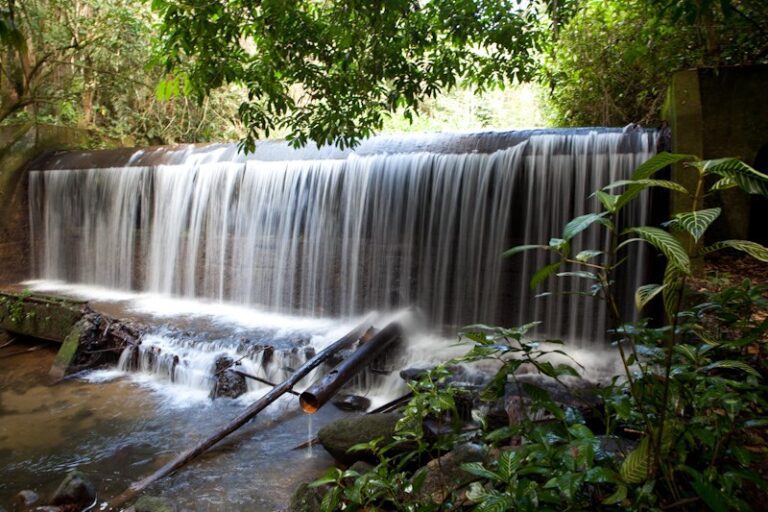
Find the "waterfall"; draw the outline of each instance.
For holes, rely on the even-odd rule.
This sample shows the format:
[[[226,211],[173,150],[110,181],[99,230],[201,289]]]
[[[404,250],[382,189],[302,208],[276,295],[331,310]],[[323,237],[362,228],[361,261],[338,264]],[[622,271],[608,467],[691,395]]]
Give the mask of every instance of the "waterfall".
[[[519,243],[542,243],[559,234],[568,219],[597,209],[598,202],[589,194],[613,180],[627,178],[634,168],[655,153],[654,134],[579,130],[572,132],[541,132],[480,138],[469,150],[464,136],[458,152],[420,135],[416,150],[361,151],[353,153],[271,151],[269,144],[247,159],[226,145],[213,150],[155,154],[135,153],[122,167],[114,162],[88,167],[88,159],[73,158],[30,172],[29,187],[32,251],[37,278],[242,304],[291,315],[351,317],[372,309],[385,310],[414,305],[432,325],[454,327],[476,322],[509,324],[542,320],[548,333],[573,339],[594,338],[606,321],[603,305],[571,297],[534,299],[540,291],[559,292],[585,286],[577,278],[556,279],[534,292],[526,284],[535,270],[548,262],[548,255],[531,253],[504,260],[502,250]],[[644,256],[639,248],[629,255],[628,287],[645,273]],[[588,229],[575,243],[575,248],[606,248],[607,242],[597,229]],[[640,201],[624,221],[643,222],[648,216],[647,202]]]

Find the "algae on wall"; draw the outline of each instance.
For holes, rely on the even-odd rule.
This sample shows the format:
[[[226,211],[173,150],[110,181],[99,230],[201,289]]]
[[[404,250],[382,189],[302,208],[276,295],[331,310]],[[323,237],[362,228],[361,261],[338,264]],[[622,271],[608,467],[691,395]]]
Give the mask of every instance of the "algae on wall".
[[[61,149],[72,149],[88,147],[94,143],[93,138],[88,131],[65,127],[36,124],[29,122],[24,124],[0,126],[0,284],[16,283],[30,276],[28,204],[26,190],[26,176],[27,164],[44,153]]]

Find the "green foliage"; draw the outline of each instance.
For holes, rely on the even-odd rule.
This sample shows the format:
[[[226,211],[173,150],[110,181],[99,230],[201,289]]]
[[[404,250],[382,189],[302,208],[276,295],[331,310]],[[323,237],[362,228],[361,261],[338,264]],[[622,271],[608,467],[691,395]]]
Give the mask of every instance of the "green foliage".
[[[716,1],[682,0],[584,0],[545,53],[539,79],[550,89],[549,102],[551,119],[555,124],[569,126],[623,126],[631,122],[654,124],[660,122],[660,113],[670,75],[676,70],[699,66],[754,64],[768,61],[768,3],[761,0]]]
[[[162,75],[159,69],[151,67],[154,40],[157,36],[154,17],[146,3],[124,0],[84,0],[76,3],[66,0],[26,0],[22,2],[0,1],[0,26],[11,29],[12,33],[0,29],[0,39],[4,52],[3,64],[5,73],[0,80],[0,121],[11,123],[28,120],[96,130],[108,138],[123,139],[123,144],[150,144],[233,139],[241,136],[242,132],[234,121],[242,94],[232,89],[218,91],[200,105],[185,98],[159,102],[155,94],[156,85]]]
[[[415,116],[422,101],[465,84],[480,92],[501,84],[528,80],[532,76],[535,52],[546,36],[546,27],[538,22],[538,3],[515,0],[448,0],[376,2],[287,2],[242,0],[226,2],[155,0],[152,5],[162,19],[162,50],[169,81],[180,82],[200,99],[224,84],[244,85],[249,96],[240,106],[238,115],[248,130],[244,148],[253,150],[255,139],[284,129],[288,140],[299,146],[311,141],[348,147],[382,127],[386,113],[400,112],[407,120]]]
[[[8,313],[8,319],[13,323],[19,325],[26,319],[30,319],[34,316],[34,312],[24,313],[24,300],[31,295],[31,290],[25,289],[13,299],[9,296],[0,297],[0,304],[5,307]]]
[[[738,249],[763,260],[768,249],[749,241],[724,241],[700,249],[698,242],[720,213],[718,209],[696,210],[675,216],[665,227],[641,226],[623,230],[614,224],[623,207],[638,195],[637,190],[655,186],[652,176],[670,162],[687,162],[686,168],[699,178],[694,191],[669,189],[691,195],[694,206],[704,194],[711,193],[711,175],[734,181],[753,191],[761,188],[734,178],[744,167],[680,155],[660,154],[637,169],[635,179],[610,188],[627,187],[603,212],[581,216],[568,223],[561,238],[553,238],[547,246],[519,246],[504,253],[510,257],[528,250],[547,250],[556,259],[533,277],[532,285],[554,276],[581,277],[595,282],[595,293],[610,304],[612,331],[626,374],[602,389],[602,422],[586,421],[580,412],[554,401],[547,390],[517,379],[523,365],[566,387],[565,379],[579,377],[577,366],[552,363],[552,356],[567,357],[554,340],[532,340],[533,323],[514,328],[477,325],[466,327],[462,337],[473,345],[464,356],[437,367],[412,387],[415,396],[406,408],[395,444],[406,443],[412,449],[391,456],[390,448],[371,443],[381,462],[369,475],[346,475],[339,469],[320,482],[327,485],[325,509],[468,510],[667,510],[755,510],[768,496],[768,486],[759,471],[768,453],[768,360],[766,352],[767,319],[756,313],[768,307],[767,290],[745,282],[698,294],[698,304],[686,296],[686,281],[692,275],[691,257],[722,248]],[[635,294],[638,310],[662,295],[668,315],[665,322],[624,323],[630,313],[621,311],[614,295],[613,274],[625,260],[620,254],[627,242],[640,240],[651,243],[668,262],[663,283],[641,286]],[[517,407],[514,422],[493,430],[481,416],[478,430],[458,429],[456,404],[464,390],[449,383],[451,365],[494,360],[497,370],[478,396],[485,402],[504,400],[511,386],[524,390],[526,398],[519,407],[504,401],[505,407]],[[468,486],[453,488],[443,503],[433,503],[418,491],[424,478],[423,462],[469,440],[482,444],[489,455],[484,461],[464,464],[461,469],[470,477]],[[607,229],[612,241],[608,252],[585,250],[572,258],[569,243],[587,229]],[[435,440],[425,435],[423,425],[427,419],[453,425],[453,430]],[[685,241],[677,240],[672,231],[690,235]]]

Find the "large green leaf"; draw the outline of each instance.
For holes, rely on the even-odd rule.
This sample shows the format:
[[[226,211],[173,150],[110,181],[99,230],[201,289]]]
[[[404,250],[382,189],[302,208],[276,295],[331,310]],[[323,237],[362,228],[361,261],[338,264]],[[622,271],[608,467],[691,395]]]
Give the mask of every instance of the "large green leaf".
[[[626,499],[628,489],[626,485],[618,485],[616,492],[602,501],[602,504],[607,505],[613,505],[622,502]]]
[[[712,160],[700,162],[696,164],[702,170],[703,174],[714,174],[729,180],[726,184],[734,183],[747,192],[753,194],[758,194],[768,196],[768,175],[761,173],[741,160],[729,158],[728,159]]]
[[[490,491],[483,495],[481,502],[476,505],[473,509],[474,512],[507,512],[513,509],[515,502],[512,496],[506,493],[500,493],[496,491]]]
[[[738,185],[733,179],[729,178],[722,178],[716,182],[710,189],[710,191],[724,190],[727,189],[737,187]]]
[[[503,257],[507,257],[523,252],[534,249],[542,249],[547,250],[552,249],[548,246],[540,245],[520,245],[511,248],[503,252],[502,255]]]
[[[622,180],[614,182],[602,189],[605,190],[609,190],[617,187],[626,186],[640,186],[644,189],[650,187],[660,187],[686,194],[691,193],[683,186],[676,182],[667,180],[649,179],[642,179],[638,180]]]
[[[535,272],[531,279],[530,284],[530,288],[534,289],[542,282],[556,271],[560,267],[561,263],[559,261],[548,265],[542,268]]]
[[[558,273],[556,277],[573,277],[585,279],[595,280],[599,280],[598,276],[592,272],[584,271],[572,271],[570,272],[566,272]]]
[[[510,450],[503,450],[498,457],[498,468],[500,476],[507,481],[511,479],[515,474],[521,462],[517,452]]]
[[[638,287],[635,294],[635,303],[638,310],[642,310],[652,299],[665,289],[666,285],[650,284]]]
[[[597,222],[605,225],[607,220],[603,217],[607,214],[603,213],[597,214],[591,213],[577,217],[572,220],[565,226],[562,237],[565,240],[570,240],[575,236],[586,229],[593,224]]]
[[[619,210],[631,201],[645,189],[650,186],[661,186],[661,182],[667,184],[667,188],[676,186],[671,182],[664,180],[649,180],[652,175],[675,163],[697,159],[692,155],[675,154],[663,152],[656,155],[638,167],[633,173],[630,180],[622,183],[629,186],[618,198],[615,203],[614,210]],[[676,190],[687,193],[687,191],[683,186]],[[651,182],[656,182],[656,185],[652,185]]]
[[[681,244],[673,235],[659,228],[645,227],[630,228],[626,231],[635,233],[643,239],[650,243],[666,256],[669,262],[685,274],[690,274],[690,258]]]
[[[481,463],[465,463],[460,466],[462,470],[471,474],[488,480],[495,481],[504,481],[501,475],[488,469]]]
[[[718,218],[721,213],[721,208],[711,208],[707,209],[683,213],[675,215],[673,220],[670,224],[671,226],[678,227],[684,230],[688,233],[698,242],[710,225]]]
[[[601,191],[597,191],[594,195],[598,198],[604,207],[608,212],[615,212],[617,203],[620,196],[611,194]]]
[[[760,244],[754,242],[743,240],[724,240],[703,248],[699,251],[698,255],[702,256],[722,249],[729,248],[745,252],[754,258],[764,262],[768,262],[768,249]]]
[[[586,262],[591,259],[600,255],[604,253],[602,251],[592,250],[585,250],[579,252],[575,257],[576,260],[582,262]]]
[[[739,370],[754,376],[760,377],[760,373],[756,369],[749,365],[741,361],[731,360],[721,360],[713,363],[702,368],[702,370],[706,371],[723,368],[726,369],[732,369]]]
[[[681,286],[681,280],[682,274],[680,270],[672,264],[668,264],[665,270],[663,289],[662,293],[665,312],[671,317],[676,314],[679,306],[679,293]]]
[[[675,154],[667,152],[662,152],[657,154],[635,169],[631,177],[632,180],[638,180],[647,179],[657,172],[658,172],[669,166],[679,162],[696,160],[696,157],[692,155],[679,154]]]
[[[646,436],[641,439],[639,444],[635,449],[628,453],[620,468],[620,474],[623,480],[628,483],[637,484],[646,481],[649,475],[649,465],[650,437]]]
[[[727,512],[731,510],[728,505],[725,497],[722,492],[704,480],[704,479],[700,477],[695,479],[690,483],[698,495],[711,511],[716,512]]]

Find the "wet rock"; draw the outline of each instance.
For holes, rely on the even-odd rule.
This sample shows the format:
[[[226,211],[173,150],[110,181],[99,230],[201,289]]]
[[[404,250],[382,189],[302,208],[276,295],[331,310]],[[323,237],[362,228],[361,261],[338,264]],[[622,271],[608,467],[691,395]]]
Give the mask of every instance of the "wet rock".
[[[563,381],[564,385],[549,377],[538,374],[525,374],[516,376],[516,382],[511,382],[506,385],[504,398],[490,405],[484,404],[487,409],[486,420],[491,429],[517,423],[523,417],[532,415],[531,407],[533,400],[529,392],[538,393],[546,393],[554,403],[564,408],[570,408],[580,413],[586,418],[593,416],[595,411],[601,406],[602,401],[598,393],[599,387],[594,383],[580,379],[570,379]],[[539,411],[537,419],[546,419],[549,414]],[[475,404],[477,408],[483,404],[478,398]]]
[[[341,419],[331,423],[320,429],[318,436],[320,442],[327,451],[337,460],[348,465],[360,460],[376,461],[373,453],[366,451],[358,451],[351,453],[347,453],[352,446],[362,443],[366,443],[378,438],[383,438],[383,444],[392,442],[396,424],[403,416],[398,413],[390,413],[386,414],[376,414],[364,415]]]
[[[339,409],[345,411],[365,411],[370,407],[371,403],[370,399],[362,396],[340,393],[335,396],[332,401],[333,405]]]
[[[232,369],[234,362],[232,358],[227,356],[220,356],[216,359],[214,372],[215,374],[215,383],[214,388],[211,393],[211,398],[215,399],[221,397],[235,398],[240,396],[247,391],[247,385],[245,377],[234,372]]]
[[[85,476],[81,471],[71,471],[65,478],[54,493],[50,501],[51,505],[58,506],[79,507],[78,510],[92,504],[96,497],[96,491],[94,486]]]
[[[475,387],[484,385],[489,379],[487,373],[481,371],[477,371],[465,366],[459,365],[447,367],[451,375],[447,378],[446,383],[456,384],[460,384],[464,386]],[[407,382],[417,381],[427,374],[433,367],[411,367],[403,370],[399,372],[400,377]]]
[[[407,368],[399,372],[400,377],[407,382],[417,381],[427,374],[430,368]]]
[[[164,498],[149,496],[142,496],[132,505],[136,512],[174,512],[175,508],[172,503],[172,502]]]
[[[323,491],[319,488],[309,487],[309,483],[302,483],[296,490],[292,496],[289,508],[290,512],[322,512],[322,505]]]
[[[597,459],[604,458],[624,459],[626,455],[637,447],[639,441],[616,436],[600,435],[595,437],[600,441],[596,453]]]
[[[460,446],[440,457],[432,460],[425,466],[426,475],[420,488],[415,492],[420,501],[441,504],[454,491],[478,479],[478,477],[461,469],[461,464],[484,461],[487,455],[485,449],[480,445],[469,443]]]
[[[63,512],[65,509],[55,506],[40,506],[42,507],[37,507],[33,509],[32,508],[32,512]]]
[[[13,497],[12,502],[12,511],[20,511],[25,510],[31,507],[40,500],[38,494],[33,491],[29,490],[22,490]]]
[[[262,358],[262,367],[267,368],[272,361],[274,354],[274,347],[270,346],[264,347]]]

